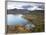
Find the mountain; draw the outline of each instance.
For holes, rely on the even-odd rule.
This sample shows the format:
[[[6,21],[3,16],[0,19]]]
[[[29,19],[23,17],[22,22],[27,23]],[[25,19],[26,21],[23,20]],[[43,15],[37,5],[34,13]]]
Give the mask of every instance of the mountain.
[[[24,9],[9,9],[11,10],[7,10],[7,14],[17,14],[28,13],[28,10]]]
[[[11,9],[7,10],[7,14],[24,14],[36,12],[37,13],[44,13],[44,10],[38,10],[30,11],[26,9],[18,9],[14,8],[16,9]]]

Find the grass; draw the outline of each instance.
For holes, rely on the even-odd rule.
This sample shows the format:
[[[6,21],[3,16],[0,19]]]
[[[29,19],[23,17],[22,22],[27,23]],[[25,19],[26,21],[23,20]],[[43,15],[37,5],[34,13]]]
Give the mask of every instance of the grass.
[[[34,28],[33,32],[44,32],[44,14],[43,13],[30,13],[30,14],[25,15],[25,18],[27,18],[31,22],[31,19],[33,24],[35,24],[35,28]],[[31,15],[29,16],[29,15]],[[29,18],[28,18],[29,17]]]
[[[22,33],[23,32],[26,33],[26,32],[44,32],[44,13],[41,13],[39,12],[38,14],[37,12],[32,12],[32,13],[24,14],[23,18],[24,18],[30,21],[30,22],[32,22],[32,24],[34,24],[35,25],[35,28],[32,31],[25,29],[24,27],[21,27],[21,26],[17,26],[14,31],[18,31],[18,33]],[[9,30],[8,31],[10,31],[10,30],[12,31],[11,29],[13,28],[11,27],[11,29],[9,28],[10,26],[8,26],[8,28]],[[12,33],[14,33],[13,31]]]

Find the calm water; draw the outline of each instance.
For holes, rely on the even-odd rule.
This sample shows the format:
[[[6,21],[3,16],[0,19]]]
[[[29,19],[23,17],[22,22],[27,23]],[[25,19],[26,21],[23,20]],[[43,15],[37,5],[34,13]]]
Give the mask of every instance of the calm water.
[[[19,25],[25,25],[25,28],[27,28],[27,29],[31,29],[36,26],[27,20],[27,19],[24,19],[22,16],[25,16],[20,14],[19,15],[11,15],[11,14],[7,15],[7,23],[8,25],[16,25],[16,24],[19,24]],[[25,24],[26,24],[26,25]]]
[[[17,25],[15,24],[23,25],[29,23],[29,21],[28,20],[23,18],[22,16],[24,16],[22,14],[16,15],[9,14],[8,16],[7,14],[7,21],[8,25]]]

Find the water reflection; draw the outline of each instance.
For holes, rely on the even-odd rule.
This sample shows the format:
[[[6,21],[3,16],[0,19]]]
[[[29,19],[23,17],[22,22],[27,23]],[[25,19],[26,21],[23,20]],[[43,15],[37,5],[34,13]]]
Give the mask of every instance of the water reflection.
[[[13,27],[14,30],[15,27],[14,26],[19,25],[20,27],[22,26],[26,27],[24,28],[29,30],[32,29],[32,31],[35,26],[35,25],[31,23],[33,22],[30,22],[22,16],[25,16],[21,14],[15,15],[10,14],[8,15],[7,16],[7,23],[10,27],[11,29]],[[12,26],[11,27],[11,25],[12,25]]]
[[[17,25],[15,24],[23,25],[29,23],[28,20],[22,17],[24,15],[20,14],[16,15],[9,14],[8,16],[7,14],[7,21],[8,25]]]

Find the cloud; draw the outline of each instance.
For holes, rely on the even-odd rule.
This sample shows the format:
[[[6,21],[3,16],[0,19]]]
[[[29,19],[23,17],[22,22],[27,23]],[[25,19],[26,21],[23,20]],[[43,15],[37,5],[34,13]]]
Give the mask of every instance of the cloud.
[[[6,0],[9,1],[23,1],[34,2],[44,2],[44,0]]]
[[[32,11],[36,10],[37,6],[36,8],[35,6],[31,8],[28,8],[28,10]]]
[[[28,8],[32,8],[34,6],[30,5],[25,5],[21,7],[27,9]]]
[[[7,6],[8,4],[7,9],[15,9],[13,8],[21,9],[25,9],[33,11],[34,10],[43,10],[44,8],[44,4],[34,3],[27,3],[15,2],[8,2]]]

